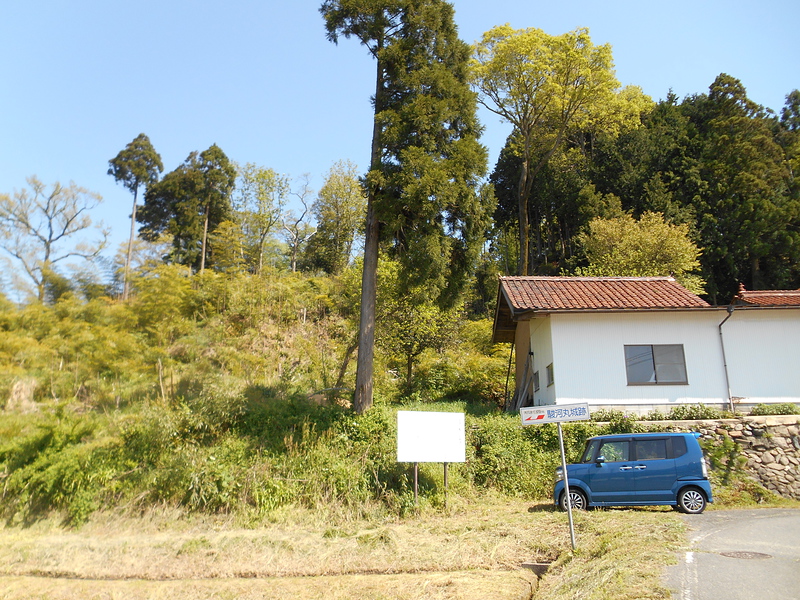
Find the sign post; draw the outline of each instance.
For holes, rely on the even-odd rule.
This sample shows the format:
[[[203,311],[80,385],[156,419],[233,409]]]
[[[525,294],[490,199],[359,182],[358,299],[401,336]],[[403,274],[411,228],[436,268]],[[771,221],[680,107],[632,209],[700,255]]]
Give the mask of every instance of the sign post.
[[[565,503],[567,509],[572,549],[574,551],[576,547],[572,510],[566,460],[563,439],[563,435],[561,423],[567,421],[589,420],[589,412],[588,403],[581,403],[577,404],[520,408],[520,417],[523,425],[551,423],[555,422],[557,425],[564,485]]]
[[[419,462],[442,462],[444,466],[444,484],[445,506],[447,506],[448,464],[452,462],[466,462],[465,413],[451,413],[416,411],[397,411],[398,436],[397,462],[414,462],[414,499],[416,507],[418,498],[418,470]]]

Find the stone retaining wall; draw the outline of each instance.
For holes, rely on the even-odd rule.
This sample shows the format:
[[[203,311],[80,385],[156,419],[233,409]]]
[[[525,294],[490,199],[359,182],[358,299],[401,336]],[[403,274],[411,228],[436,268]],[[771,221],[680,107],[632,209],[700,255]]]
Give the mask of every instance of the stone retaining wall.
[[[708,421],[693,421],[647,422],[653,425],[666,425],[670,430],[683,431],[697,431],[702,435],[701,439],[721,444],[727,437],[737,444],[744,470],[765,487],[785,497],[800,500],[800,415],[788,416],[749,416],[732,419]]]

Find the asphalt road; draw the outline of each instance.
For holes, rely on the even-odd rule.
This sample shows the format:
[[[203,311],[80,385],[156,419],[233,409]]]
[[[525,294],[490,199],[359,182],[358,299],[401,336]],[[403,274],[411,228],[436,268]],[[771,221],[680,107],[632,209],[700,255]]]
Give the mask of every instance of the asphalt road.
[[[668,569],[666,584],[672,591],[672,599],[680,600],[800,600],[800,510],[782,509],[708,511],[700,515],[685,515],[684,519],[690,528],[691,549],[681,556],[679,565]]]

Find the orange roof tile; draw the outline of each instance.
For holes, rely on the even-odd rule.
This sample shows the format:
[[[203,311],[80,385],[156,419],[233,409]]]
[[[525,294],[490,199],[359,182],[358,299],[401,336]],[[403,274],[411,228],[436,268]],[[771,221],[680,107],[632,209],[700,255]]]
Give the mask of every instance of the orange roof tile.
[[[747,306],[774,307],[800,307],[800,290],[766,290],[748,291],[741,288],[739,292],[732,300],[732,304]]]
[[[500,286],[514,315],[531,311],[537,312],[615,310],[678,310],[702,308],[709,308],[710,305],[678,284],[672,277],[543,277],[530,276],[526,277],[500,277]]]

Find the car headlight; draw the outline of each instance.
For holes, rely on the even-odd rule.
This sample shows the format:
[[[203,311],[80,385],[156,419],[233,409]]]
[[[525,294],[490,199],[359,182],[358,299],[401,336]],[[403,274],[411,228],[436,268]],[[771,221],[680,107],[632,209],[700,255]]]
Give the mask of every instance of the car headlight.
[[[562,467],[558,467],[555,472],[555,478],[556,482],[564,480],[563,479],[563,469]]]

